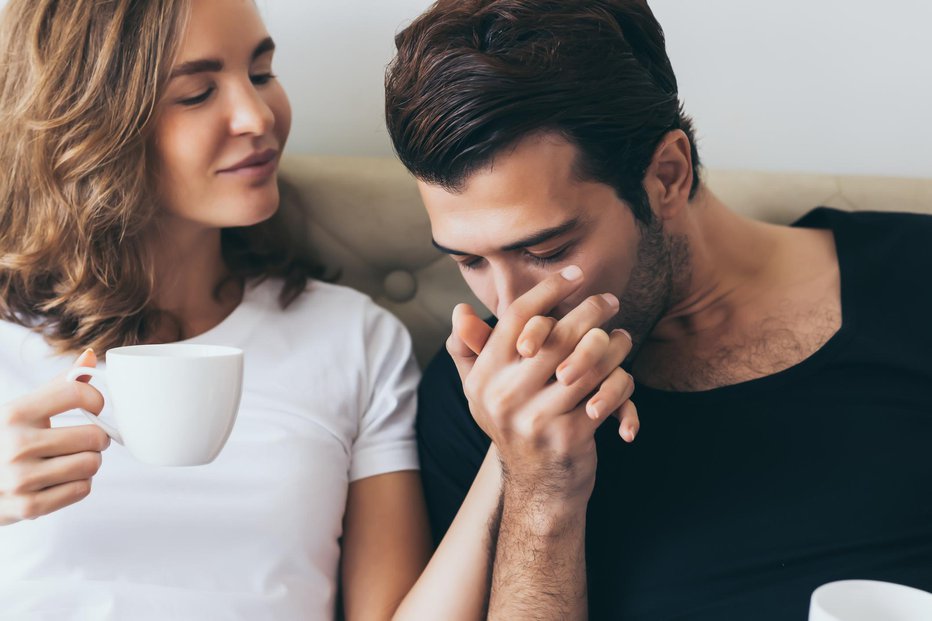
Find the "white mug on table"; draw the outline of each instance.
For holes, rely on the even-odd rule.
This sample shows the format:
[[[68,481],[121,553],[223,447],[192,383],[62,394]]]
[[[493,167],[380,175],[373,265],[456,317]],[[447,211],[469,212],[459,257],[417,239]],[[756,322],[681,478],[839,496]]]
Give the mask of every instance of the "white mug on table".
[[[843,580],[822,585],[813,592],[810,603],[809,621],[932,621],[932,594],[921,590],[893,583],[869,580]]]
[[[73,368],[68,375],[69,381],[86,376],[103,379],[106,387],[103,392],[111,407],[115,422],[111,424],[86,411],[87,417],[117,442],[124,445],[139,461],[153,465],[174,466],[203,465],[216,458],[231,433],[239,407],[243,383],[243,351],[232,347],[190,344],[123,346],[109,350],[106,356],[106,370],[87,367]]]

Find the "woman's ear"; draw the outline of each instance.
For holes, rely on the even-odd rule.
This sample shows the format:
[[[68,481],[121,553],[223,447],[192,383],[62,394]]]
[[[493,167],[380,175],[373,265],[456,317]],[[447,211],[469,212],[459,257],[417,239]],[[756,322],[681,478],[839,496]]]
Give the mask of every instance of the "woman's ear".
[[[671,219],[677,216],[688,203],[693,181],[693,173],[690,141],[684,131],[677,129],[666,133],[656,148],[645,177],[644,186],[651,204],[657,216],[663,220]]]

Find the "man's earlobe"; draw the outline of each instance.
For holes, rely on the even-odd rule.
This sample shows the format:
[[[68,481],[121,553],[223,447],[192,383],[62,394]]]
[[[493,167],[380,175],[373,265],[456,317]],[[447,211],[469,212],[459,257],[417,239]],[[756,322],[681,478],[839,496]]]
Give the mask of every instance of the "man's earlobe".
[[[656,208],[657,214],[661,219],[673,219],[688,203],[693,177],[691,147],[688,136],[681,130],[673,130],[663,137],[655,150],[647,175],[647,189]]]

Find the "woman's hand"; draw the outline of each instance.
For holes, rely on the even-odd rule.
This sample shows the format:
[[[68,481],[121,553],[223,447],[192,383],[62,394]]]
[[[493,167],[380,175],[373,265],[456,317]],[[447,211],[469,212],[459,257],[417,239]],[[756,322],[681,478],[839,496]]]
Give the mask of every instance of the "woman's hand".
[[[36,391],[10,403],[0,405],[0,525],[8,525],[21,520],[32,519],[51,513],[85,498],[91,490],[91,479],[101,466],[101,452],[109,446],[110,438],[94,424],[51,429],[50,417],[77,408],[81,408],[97,413],[103,408],[103,396],[87,383],[67,381],[60,377]],[[96,356],[89,349],[77,359],[76,366],[96,366]]]

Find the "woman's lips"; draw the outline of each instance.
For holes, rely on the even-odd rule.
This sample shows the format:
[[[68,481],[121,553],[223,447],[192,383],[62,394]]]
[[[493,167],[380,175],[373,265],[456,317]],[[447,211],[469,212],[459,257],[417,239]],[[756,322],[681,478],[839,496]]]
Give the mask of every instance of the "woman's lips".
[[[268,177],[277,170],[278,160],[278,151],[272,149],[250,155],[231,167],[218,171],[218,174],[257,179]]]

